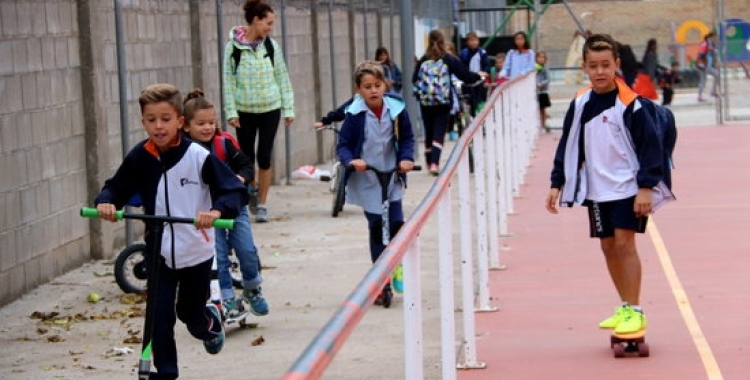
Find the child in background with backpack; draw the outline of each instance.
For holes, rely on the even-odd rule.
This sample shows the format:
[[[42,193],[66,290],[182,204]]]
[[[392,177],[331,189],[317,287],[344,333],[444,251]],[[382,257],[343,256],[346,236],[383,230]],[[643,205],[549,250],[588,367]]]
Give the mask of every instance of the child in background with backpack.
[[[234,219],[234,229],[228,230],[215,228],[216,244],[216,256],[223,307],[228,318],[234,318],[245,311],[242,299],[235,297],[229,266],[230,266],[229,251],[233,248],[239,262],[243,280],[243,298],[250,306],[251,313],[258,316],[267,315],[269,310],[267,303],[261,292],[262,278],[260,272],[260,263],[257,247],[255,246],[250,224],[248,208],[246,204],[241,208],[239,215]],[[230,167],[240,181],[246,186],[252,181],[254,172],[252,160],[241,151],[231,134],[224,133],[219,129],[213,104],[206,99],[201,88],[196,88],[186,96],[184,107],[185,124],[183,130],[190,138],[217,156]]]
[[[459,57],[464,65],[472,72],[477,73],[490,71],[490,65],[488,55],[486,50],[480,46],[480,40],[476,31],[472,31],[466,34],[466,47],[461,50]],[[471,108],[471,113],[474,117],[479,110],[480,104],[486,101],[486,89],[482,86],[469,86],[467,87]]]
[[[439,175],[439,163],[446,131],[450,121],[450,114],[453,98],[453,90],[451,82],[451,73],[467,85],[477,83],[487,76],[486,72],[473,73],[466,68],[458,58],[447,53],[444,35],[440,30],[434,30],[429,33],[427,49],[424,56],[418,61],[412,78],[415,94],[418,98],[425,131],[425,147],[426,165],[432,175]]]
[[[647,100],[640,99],[616,74],[619,64],[617,43],[607,34],[595,34],[586,39],[583,49],[583,67],[591,82],[591,86],[581,90],[572,101],[566,116],[551,175],[551,188],[546,199],[546,209],[556,215],[558,203],[570,207],[574,204],[582,204],[588,208],[591,237],[599,238],[608,269],[621,301],[614,314],[599,324],[601,329],[612,329],[617,334],[635,333],[646,329],[647,321],[640,302],[641,280],[641,264],[636,247],[635,234],[645,232],[648,217],[658,205],[665,181],[664,154],[659,128],[649,110],[655,106]]]

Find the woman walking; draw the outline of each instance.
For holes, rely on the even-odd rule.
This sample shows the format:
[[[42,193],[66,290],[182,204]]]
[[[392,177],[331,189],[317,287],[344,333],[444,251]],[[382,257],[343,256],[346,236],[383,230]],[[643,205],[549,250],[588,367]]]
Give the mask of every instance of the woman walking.
[[[260,0],[247,0],[243,7],[244,15],[247,25],[234,27],[230,32],[230,41],[225,47],[223,64],[225,109],[228,124],[235,128],[241,150],[258,164],[257,178],[250,183],[250,210],[256,214],[256,222],[267,222],[269,219],[266,206],[267,198],[272,178],[271,163],[272,151],[279,122],[283,115],[285,125],[291,125],[294,120],[294,106],[293,91],[284,59],[279,46],[269,35],[275,22],[275,13],[269,5]]]

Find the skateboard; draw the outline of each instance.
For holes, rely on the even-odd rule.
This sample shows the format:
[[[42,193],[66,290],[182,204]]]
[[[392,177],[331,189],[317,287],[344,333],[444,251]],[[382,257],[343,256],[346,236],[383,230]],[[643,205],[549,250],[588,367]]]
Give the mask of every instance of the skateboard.
[[[645,335],[646,331],[645,329],[638,332],[629,334],[618,334],[612,333],[610,340],[611,347],[615,358],[621,358],[627,356],[631,356],[648,357],[650,353],[648,344],[645,341]]]
[[[240,328],[245,328],[247,324],[246,319],[247,317],[250,313],[249,307],[242,312],[238,315],[232,318],[226,317],[224,321],[225,325],[233,324],[234,323],[238,323]]]

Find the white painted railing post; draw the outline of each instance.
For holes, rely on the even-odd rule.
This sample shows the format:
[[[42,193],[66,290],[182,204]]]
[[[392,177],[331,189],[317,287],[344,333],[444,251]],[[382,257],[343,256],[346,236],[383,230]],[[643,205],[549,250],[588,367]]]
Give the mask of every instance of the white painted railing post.
[[[508,222],[507,218],[510,202],[507,201],[507,190],[510,186],[510,164],[508,159],[509,155],[508,145],[507,130],[511,116],[509,112],[510,108],[509,104],[512,100],[512,96],[502,96],[496,107],[498,115],[496,123],[496,127],[498,135],[498,139],[497,143],[498,149],[497,165],[499,173],[498,196],[499,209],[498,218],[498,236],[508,236]]]
[[[474,287],[474,281],[473,272],[474,268],[472,244],[470,178],[468,154],[463,154],[459,162],[458,173],[458,205],[460,229],[461,277],[463,329],[463,361],[459,362],[456,367],[460,369],[485,369],[487,364],[477,361],[476,342]]]
[[[438,202],[438,245],[439,265],[438,276],[440,296],[441,343],[441,360],[442,380],[456,380],[455,351],[455,310],[453,262],[453,238],[451,204],[451,187],[449,183],[446,190]]]
[[[506,215],[515,213],[513,202],[513,187],[514,169],[513,165],[515,152],[513,141],[513,137],[512,130],[514,122],[513,115],[515,111],[513,105],[512,98],[520,95],[513,93],[505,97],[506,101],[503,103],[507,112],[504,114],[502,130],[503,142],[503,176],[508,179],[505,183],[502,194],[504,202],[506,205]],[[509,236],[509,232],[506,222],[506,227],[502,232],[502,236]]]
[[[489,267],[488,244],[490,234],[487,225],[487,210],[486,185],[485,180],[486,176],[485,137],[486,132],[484,123],[473,137],[472,144],[472,150],[474,157],[474,170],[476,222],[477,261],[478,283],[478,311],[482,312],[495,311],[497,310],[490,305],[489,284]]]
[[[417,238],[407,252],[402,260],[404,279],[403,307],[404,311],[405,365],[405,379],[412,380],[424,380],[422,317],[420,255],[419,242],[419,238]]]
[[[488,197],[487,202],[487,211],[489,247],[489,265],[491,270],[501,268],[499,256],[498,239],[498,217],[499,213],[498,200],[498,178],[500,169],[498,164],[501,160],[498,160],[499,152],[497,152],[498,130],[496,121],[490,120],[489,122],[485,119],[485,123],[487,134],[487,140],[485,145],[487,157],[486,158],[487,168],[486,172]]]

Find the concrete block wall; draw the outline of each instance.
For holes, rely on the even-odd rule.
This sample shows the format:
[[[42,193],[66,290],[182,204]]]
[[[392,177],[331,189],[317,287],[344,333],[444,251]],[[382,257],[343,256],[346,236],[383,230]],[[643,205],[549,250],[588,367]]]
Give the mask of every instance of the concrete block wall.
[[[73,0],[35,2],[7,0],[0,3],[0,133],[0,236],[0,305],[23,294],[26,290],[78,265],[89,257],[87,223],[78,216],[78,210],[85,200],[85,151],[81,105],[76,4]]]

